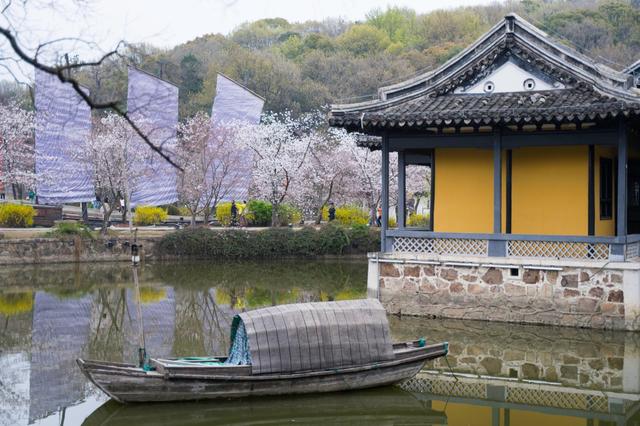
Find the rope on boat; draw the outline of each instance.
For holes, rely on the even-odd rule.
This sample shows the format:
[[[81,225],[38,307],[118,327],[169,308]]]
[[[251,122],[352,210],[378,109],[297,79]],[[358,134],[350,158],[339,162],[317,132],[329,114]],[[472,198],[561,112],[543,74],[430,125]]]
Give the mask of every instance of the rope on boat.
[[[454,378],[455,382],[457,383],[459,380],[455,374],[452,368],[449,363],[447,355],[445,355],[444,358],[448,368],[451,374]]]

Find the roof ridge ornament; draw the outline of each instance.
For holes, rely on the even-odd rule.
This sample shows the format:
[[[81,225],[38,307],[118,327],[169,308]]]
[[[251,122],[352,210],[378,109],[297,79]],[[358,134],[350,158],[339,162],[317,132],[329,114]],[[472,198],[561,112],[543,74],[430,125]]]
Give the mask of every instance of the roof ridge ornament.
[[[515,25],[516,15],[514,14],[509,14],[505,16],[505,21],[506,23],[505,28],[505,32],[508,34],[513,33],[515,30]]]

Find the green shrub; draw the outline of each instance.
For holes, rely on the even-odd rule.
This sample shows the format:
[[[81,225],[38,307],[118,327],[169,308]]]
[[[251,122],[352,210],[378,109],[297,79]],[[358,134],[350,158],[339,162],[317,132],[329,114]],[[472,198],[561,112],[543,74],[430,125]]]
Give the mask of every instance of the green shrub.
[[[36,214],[35,210],[31,205],[8,204],[0,204],[0,226],[16,228],[24,228],[33,226],[33,219]]]
[[[174,204],[168,204],[170,205],[160,206],[160,207],[166,210],[167,214],[170,215],[177,216],[181,215],[180,210],[180,208]]]
[[[272,205],[268,202],[260,200],[250,200],[247,205],[247,218],[251,226],[268,226],[271,224],[272,214]]]
[[[355,206],[343,206],[336,208],[336,221],[341,224],[346,226],[363,225],[367,225],[369,221],[369,213],[365,211],[359,207]]]
[[[86,238],[93,238],[93,235],[88,227],[81,223],[74,221],[63,221],[57,223],[47,234],[47,236],[56,237],[60,237],[73,236],[77,235]]]
[[[216,206],[216,218],[221,225],[226,226],[230,226],[232,221],[231,212],[231,202],[226,202],[220,203]],[[238,220],[241,213],[245,209],[245,204],[236,201],[236,206],[238,210]]]
[[[289,228],[271,228],[260,231],[248,231],[239,229],[227,230],[213,230],[205,228],[184,229],[163,236],[157,245],[158,255],[163,256],[170,256],[217,259],[222,258],[276,258],[286,256],[308,257],[323,255],[338,255],[346,253],[363,254],[369,251],[378,251],[380,244],[380,235],[379,231],[363,227],[347,228],[334,223],[319,228],[307,227],[297,230]]]
[[[164,222],[167,218],[167,212],[163,209],[159,207],[147,206],[140,206],[136,207],[134,216],[133,220],[136,225],[153,225],[158,224]]]
[[[418,227],[425,228],[430,226],[430,220],[429,215],[415,214],[415,213],[408,216],[407,221],[407,226],[414,227]]]
[[[397,221],[395,217],[389,217],[388,220],[388,227],[391,228],[396,228],[397,226]]]
[[[294,206],[290,204],[285,203],[278,206],[278,221],[281,226],[286,226],[290,224],[296,225],[300,223],[302,219],[302,215],[301,211]]]
[[[366,225],[356,225],[346,230],[350,242],[349,253],[361,253],[376,252],[380,250],[381,238],[379,228],[373,228]]]

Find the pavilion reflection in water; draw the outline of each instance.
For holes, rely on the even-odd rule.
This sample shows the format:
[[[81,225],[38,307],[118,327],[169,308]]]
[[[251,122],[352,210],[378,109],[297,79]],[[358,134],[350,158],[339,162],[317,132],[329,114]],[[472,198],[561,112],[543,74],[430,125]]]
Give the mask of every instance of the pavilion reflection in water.
[[[431,401],[433,407],[440,407],[444,404],[460,405],[465,407],[454,407],[446,413],[456,413],[456,419],[475,419],[476,424],[499,426],[538,424],[545,419],[558,416],[584,419],[586,425],[640,425],[640,395],[620,392],[606,392],[595,390],[568,387],[542,382],[525,382],[497,377],[443,374],[442,372],[424,371],[417,376],[402,385],[402,389],[421,394],[423,398]]]

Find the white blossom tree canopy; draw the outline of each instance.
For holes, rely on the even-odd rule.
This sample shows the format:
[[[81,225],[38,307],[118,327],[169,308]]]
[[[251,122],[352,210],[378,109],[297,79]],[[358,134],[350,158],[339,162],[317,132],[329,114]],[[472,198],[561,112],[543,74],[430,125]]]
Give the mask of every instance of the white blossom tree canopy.
[[[170,156],[175,155],[176,143],[176,132],[178,121],[178,87],[172,84],[137,69],[130,67],[128,71],[128,113],[134,122],[143,129],[149,140]],[[136,137],[134,141],[141,150],[149,151],[150,155],[144,155],[145,161],[137,166],[144,170],[144,178],[138,180],[133,187],[128,188],[131,198],[131,207],[141,204],[148,205],[163,205],[172,203],[178,200],[177,187],[177,176],[176,169],[159,155],[151,151],[140,137]]]
[[[82,150],[90,136],[91,128],[91,109],[70,85],[63,83],[55,76],[36,69],[35,74],[35,101],[36,113],[35,146],[36,155],[35,168],[37,176],[37,194],[41,203],[50,204],[58,204],[72,202],[84,202],[93,200],[95,194],[91,170],[81,165],[73,154],[75,151]]]
[[[8,105],[0,105],[0,193],[4,192],[8,186],[21,186],[35,188],[36,178],[34,167],[35,156],[33,143],[34,123],[34,114],[13,104]]]

